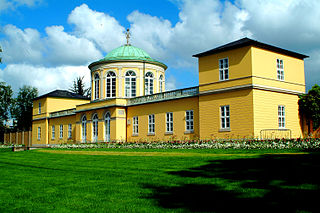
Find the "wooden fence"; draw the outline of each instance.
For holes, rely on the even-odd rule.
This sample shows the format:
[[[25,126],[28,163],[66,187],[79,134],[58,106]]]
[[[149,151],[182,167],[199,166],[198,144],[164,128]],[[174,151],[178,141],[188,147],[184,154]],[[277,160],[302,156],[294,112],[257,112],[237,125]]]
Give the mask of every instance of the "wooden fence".
[[[18,132],[4,133],[4,144],[15,144],[20,145],[18,144],[24,145],[28,147],[30,147],[32,144],[32,132],[30,131],[20,131]]]

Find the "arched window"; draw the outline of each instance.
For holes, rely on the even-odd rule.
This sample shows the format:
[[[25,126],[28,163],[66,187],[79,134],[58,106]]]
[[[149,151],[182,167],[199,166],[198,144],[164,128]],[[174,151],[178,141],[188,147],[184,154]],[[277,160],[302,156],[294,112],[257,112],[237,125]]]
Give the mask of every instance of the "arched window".
[[[110,142],[110,123],[111,117],[109,112],[107,112],[105,116],[105,140],[106,142]]]
[[[151,72],[147,72],[149,73],[146,73],[145,78],[145,95],[149,95],[153,94],[153,74]]]
[[[99,99],[99,94],[100,82],[100,78],[98,73],[97,72],[94,76],[94,99]]]
[[[92,133],[93,137],[93,141],[96,142],[97,142],[98,136],[98,115],[96,114],[94,114],[92,119],[92,123],[93,127],[92,125],[93,135]]]
[[[86,142],[87,129],[87,125],[85,124],[87,124],[87,120],[85,115],[84,115],[81,120],[81,124],[82,138],[82,142]]]
[[[164,82],[163,75],[160,75],[159,80],[159,91],[160,93],[163,92],[163,84]]]
[[[126,71],[125,80],[125,97],[132,98],[130,97],[135,97],[136,95],[136,75],[134,71],[128,71],[127,73]]]
[[[113,72],[111,71],[107,73],[106,82],[106,98],[112,98],[116,96],[116,74]]]

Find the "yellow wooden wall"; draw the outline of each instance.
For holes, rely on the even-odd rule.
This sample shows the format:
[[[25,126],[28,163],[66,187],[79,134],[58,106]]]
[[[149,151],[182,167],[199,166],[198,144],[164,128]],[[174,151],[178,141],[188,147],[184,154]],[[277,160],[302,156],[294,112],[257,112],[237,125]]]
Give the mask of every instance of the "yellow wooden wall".
[[[32,144],[35,145],[39,144],[40,145],[44,145],[48,144],[48,119],[43,119],[39,120],[34,120],[32,123]],[[39,141],[38,137],[38,127],[42,128],[41,129],[41,136]]]
[[[290,129],[292,132],[292,137],[296,138],[299,137],[303,137],[302,132],[300,125],[300,120],[298,110],[298,101],[299,97],[296,95],[280,93],[261,90],[253,90],[254,112],[254,132],[256,137],[260,137],[260,131],[264,129],[279,129],[278,124],[278,106],[281,105],[285,106],[285,129]]]
[[[75,127],[76,115],[68,115],[70,116],[65,116],[53,118],[50,118],[49,121],[48,138],[49,144],[54,144],[69,143],[73,143],[75,140]],[[68,138],[68,125],[71,124],[72,126],[72,131],[71,138]],[[63,138],[60,138],[60,125],[63,125]],[[52,135],[52,128],[53,124],[55,127],[55,137],[53,140]]]
[[[198,97],[193,97],[191,98],[185,98],[162,102],[132,106],[128,107],[127,112],[127,120],[131,123],[127,125],[127,141],[156,141],[160,140],[189,139],[195,139],[199,137],[199,114]],[[185,120],[186,110],[194,110],[194,133],[186,133]],[[166,112],[173,112],[173,134],[166,134]],[[148,135],[148,115],[152,114],[156,115],[155,116],[155,135]],[[139,132],[138,136],[133,136],[133,123],[132,119],[134,116],[138,116],[139,126]]]
[[[200,91],[202,91],[200,87],[204,84],[212,83],[216,82],[220,82],[219,77],[219,59],[228,58],[229,60],[229,80],[250,76],[252,72],[251,67],[251,51],[250,47],[244,47],[235,50],[231,50],[216,54],[205,56],[199,58],[199,79]]]
[[[252,90],[248,89],[249,90],[242,90],[230,92],[216,94],[204,95],[200,95],[199,100],[199,109],[200,137],[203,139],[210,139],[233,138],[244,138],[242,137],[251,138],[254,136],[253,107],[253,94]],[[220,107],[225,105],[229,105],[230,109],[230,131],[221,131],[220,114]]]

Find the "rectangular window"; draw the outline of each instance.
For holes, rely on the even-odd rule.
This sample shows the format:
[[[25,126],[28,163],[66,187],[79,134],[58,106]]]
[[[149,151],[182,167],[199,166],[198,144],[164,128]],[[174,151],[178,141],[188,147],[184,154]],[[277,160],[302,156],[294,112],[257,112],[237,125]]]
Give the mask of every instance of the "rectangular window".
[[[278,108],[278,124],[279,128],[285,128],[285,106],[279,105]]]
[[[194,123],[193,118],[194,120],[193,111],[194,110],[190,110],[186,111],[186,131],[193,131],[194,129]]]
[[[154,134],[155,132],[155,118],[154,114],[150,115],[148,117],[148,133],[150,134]]]
[[[55,139],[55,126],[53,124],[52,129],[52,139]]]
[[[72,124],[68,124],[68,138],[70,139],[72,136]]]
[[[219,77],[220,81],[227,80],[229,79],[229,67],[228,58],[223,58],[225,59],[219,59]]]
[[[136,116],[137,117],[133,117],[133,133],[134,135],[138,135],[138,117]]]
[[[42,139],[41,138],[41,127],[38,127],[38,140]]]
[[[61,140],[63,137],[63,125],[60,125],[60,133],[59,131],[60,135],[59,136]]]
[[[41,102],[39,102],[38,113],[39,114],[41,114]]]
[[[284,73],[283,60],[281,59],[277,59],[277,79],[280,80],[284,80]]]
[[[173,114],[172,112],[168,112],[167,114],[166,112],[166,132],[168,132],[172,133],[173,131]]]
[[[230,112],[229,105],[225,105],[227,106],[221,106],[220,109],[221,117],[220,115],[221,121],[221,129],[230,129]]]

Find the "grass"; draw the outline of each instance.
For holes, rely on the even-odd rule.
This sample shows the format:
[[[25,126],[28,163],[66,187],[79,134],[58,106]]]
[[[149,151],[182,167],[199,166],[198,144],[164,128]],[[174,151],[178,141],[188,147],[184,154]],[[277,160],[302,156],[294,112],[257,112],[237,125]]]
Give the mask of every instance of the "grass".
[[[320,188],[320,153],[316,152],[310,153],[293,150],[150,150],[115,149],[89,150],[65,150],[44,149],[20,152],[0,152],[0,212],[147,212],[230,212],[234,210],[241,212],[276,212],[280,211],[289,212],[319,212],[318,200]]]

